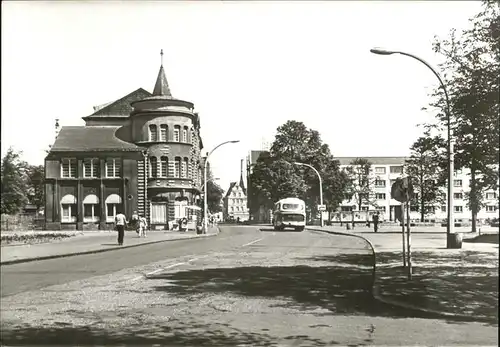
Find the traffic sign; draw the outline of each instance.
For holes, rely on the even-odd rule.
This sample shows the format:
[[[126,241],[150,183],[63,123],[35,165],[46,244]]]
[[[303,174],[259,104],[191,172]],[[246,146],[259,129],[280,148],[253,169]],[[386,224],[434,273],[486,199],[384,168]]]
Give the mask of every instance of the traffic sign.
[[[318,211],[326,211],[326,205],[318,205]]]

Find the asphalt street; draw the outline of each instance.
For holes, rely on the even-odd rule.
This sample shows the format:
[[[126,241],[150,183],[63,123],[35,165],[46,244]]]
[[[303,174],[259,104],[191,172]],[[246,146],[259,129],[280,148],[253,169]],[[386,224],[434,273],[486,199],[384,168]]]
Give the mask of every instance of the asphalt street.
[[[1,284],[1,293],[2,297],[27,291],[39,289],[52,285],[61,284],[73,281],[112,273],[124,269],[147,264],[162,260],[176,259],[176,258],[193,254],[202,254],[210,251],[228,249],[252,240],[258,230],[249,231],[242,229],[235,229],[229,234],[200,239],[171,241],[137,247],[119,249],[114,251],[55,259],[9,265],[2,265],[0,274]]]
[[[94,344],[150,344],[228,346],[264,346],[298,345],[305,346],[346,345],[451,345],[455,346],[498,345],[497,326],[416,317],[414,313],[376,303],[371,296],[371,266],[361,254],[369,254],[369,247],[361,240],[350,237],[308,232],[275,232],[269,228],[242,226],[238,227],[223,227],[220,236],[206,239],[172,242],[104,253],[2,267],[2,292],[6,287],[12,295],[2,297],[2,339],[4,344],[77,344],[81,345]]]

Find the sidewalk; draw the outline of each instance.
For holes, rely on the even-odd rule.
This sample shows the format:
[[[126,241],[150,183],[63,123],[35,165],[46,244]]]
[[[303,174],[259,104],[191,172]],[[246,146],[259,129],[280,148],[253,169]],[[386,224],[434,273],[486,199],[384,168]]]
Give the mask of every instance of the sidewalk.
[[[374,292],[376,299],[389,304],[451,318],[467,319],[498,323],[498,277],[499,259],[498,238],[491,237],[483,238],[484,242],[469,242],[476,234],[464,233],[464,241],[461,249],[446,249],[446,233],[439,230],[411,234],[412,268],[412,277],[409,281],[407,268],[403,268],[402,245],[402,235],[394,233],[369,233],[366,227],[362,232],[350,231],[337,227],[310,227],[310,229],[348,233],[362,236],[371,242],[375,248],[377,265]]]
[[[117,246],[117,232],[90,232],[80,235],[48,243],[19,245],[6,245],[1,247],[1,259],[0,264],[5,265],[31,261],[63,257],[74,255],[96,253],[134,247],[149,244],[169,241],[216,236],[219,232],[218,227],[211,227],[206,234],[197,235],[194,231],[185,232],[161,231],[151,231],[147,234],[147,238],[139,238],[135,231],[126,231],[123,246]]]

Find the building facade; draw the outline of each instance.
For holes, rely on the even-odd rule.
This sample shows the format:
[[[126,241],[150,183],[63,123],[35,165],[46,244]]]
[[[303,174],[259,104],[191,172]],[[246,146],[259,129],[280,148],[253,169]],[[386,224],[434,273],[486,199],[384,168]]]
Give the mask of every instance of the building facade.
[[[351,211],[356,211],[361,219],[366,217],[366,213],[359,213],[366,211],[373,211],[378,210],[385,221],[396,221],[396,216],[401,207],[401,203],[391,198],[391,187],[397,178],[404,176],[403,167],[406,157],[360,157],[368,160],[371,164],[372,171],[371,174],[374,184],[374,198],[377,206],[362,205],[361,211],[357,211],[358,207],[356,202],[352,200],[344,200],[341,205],[341,211],[346,218],[350,218]],[[471,222],[471,212],[467,207],[465,198],[465,194],[470,191],[470,170],[465,169],[455,171],[454,176],[454,184],[453,188],[454,202],[453,200],[455,222],[458,223],[466,224]],[[485,192],[484,199],[485,207],[479,212],[477,217],[481,222],[498,217],[498,197],[499,191],[490,190]],[[429,207],[431,211],[425,216],[425,221],[432,223],[439,223],[447,220],[447,204],[445,199],[445,203]],[[410,206],[410,220],[416,222],[420,221],[420,213],[415,206]],[[342,169],[348,167],[356,157],[337,157],[340,163]],[[447,197],[446,186],[443,191]]]
[[[200,134],[200,120],[193,103],[172,97],[162,64],[152,94],[141,88],[115,101],[94,108],[94,113],[84,118],[85,126],[66,126],[61,128],[45,160],[46,185],[45,190],[46,204],[45,208],[46,230],[101,230],[113,228],[115,215],[121,210],[129,219],[134,210],[146,217],[152,230],[168,229],[170,222],[183,217],[198,219],[201,189],[202,171],[200,159],[200,152],[203,146]]]
[[[241,167],[240,182],[231,182],[229,187],[223,199],[223,217],[225,221],[241,221],[241,222],[249,220],[249,213],[247,195],[247,191],[245,187],[243,176],[243,160],[241,160]]]

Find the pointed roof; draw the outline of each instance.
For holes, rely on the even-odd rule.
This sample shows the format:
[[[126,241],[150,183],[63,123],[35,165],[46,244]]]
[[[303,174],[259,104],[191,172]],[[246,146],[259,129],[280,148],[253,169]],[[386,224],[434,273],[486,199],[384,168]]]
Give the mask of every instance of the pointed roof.
[[[171,99],[173,99],[168,83],[163,66],[162,64],[160,68],[154,88],[153,92],[153,96],[162,96]]]

